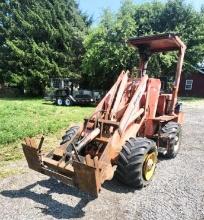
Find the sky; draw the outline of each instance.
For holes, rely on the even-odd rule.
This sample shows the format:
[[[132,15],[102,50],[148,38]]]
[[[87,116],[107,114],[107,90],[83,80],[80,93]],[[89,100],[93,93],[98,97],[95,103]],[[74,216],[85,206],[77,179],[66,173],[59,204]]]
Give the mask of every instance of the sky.
[[[93,16],[94,22],[95,23],[97,23],[99,20],[100,16],[102,13],[103,9],[108,8],[109,8],[113,11],[117,11],[117,10],[120,6],[120,0],[77,0],[79,4],[79,6],[82,11],[87,13],[88,15]],[[204,0],[186,0],[186,3],[191,3],[198,11],[203,3],[204,5]],[[150,2],[150,0],[133,0],[133,2],[138,3]],[[164,2],[166,1],[164,0],[160,0]]]

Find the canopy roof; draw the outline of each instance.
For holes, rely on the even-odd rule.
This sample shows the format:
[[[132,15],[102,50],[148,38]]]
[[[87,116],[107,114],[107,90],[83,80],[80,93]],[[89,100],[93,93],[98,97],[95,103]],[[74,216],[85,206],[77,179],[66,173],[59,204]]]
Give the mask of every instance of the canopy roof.
[[[134,37],[129,39],[128,42],[131,45],[138,48],[144,47],[148,47],[152,53],[161,52],[178,50],[182,48],[182,47],[185,48],[186,47],[185,45],[177,35],[171,33],[167,33],[165,34],[161,34],[148,36],[138,37]]]

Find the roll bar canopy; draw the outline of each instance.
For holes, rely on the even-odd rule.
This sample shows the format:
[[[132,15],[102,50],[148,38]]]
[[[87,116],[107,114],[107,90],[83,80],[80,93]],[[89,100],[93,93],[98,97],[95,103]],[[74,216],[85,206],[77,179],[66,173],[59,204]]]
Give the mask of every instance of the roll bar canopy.
[[[186,47],[185,45],[178,36],[178,35],[171,33],[166,33],[164,34],[153,35],[149,36],[135,37],[129,39],[128,42],[131,46],[136,47],[139,49],[142,47],[145,47],[149,49],[151,53],[163,52],[170,51],[180,50],[181,48],[185,49]]]
[[[180,80],[182,69],[186,46],[178,36],[178,35],[171,33],[166,33],[164,34],[160,34],[147,36],[139,37],[134,37],[129,39],[128,42],[131,46],[138,48],[140,57],[140,62],[139,67],[141,75],[143,77],[146,73],[147,67],[149,59],[153,53],[163,52],[174,51],[178,51],[178,60],[176,70],[175,81],[173,87],[172,95],[171,112],[173,114],[177,101],[178,90],[179,88]]]

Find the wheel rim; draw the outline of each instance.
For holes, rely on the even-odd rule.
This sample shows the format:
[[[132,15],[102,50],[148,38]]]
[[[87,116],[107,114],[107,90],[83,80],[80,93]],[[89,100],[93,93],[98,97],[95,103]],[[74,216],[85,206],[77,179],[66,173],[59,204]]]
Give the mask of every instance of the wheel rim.
[[[149,181],[153,176],[156,166],[157,159],[157,155],[156,152],[152,152],[152,153],[147,154],[144,161],[143,170],[143,175],[146,181]]]
[[[60,99],[58,99],[57,102],[58,105],[62,105],[62,100]]]
[[[70,106],[71,103],[69,99],[66,99],[65,101],[65,105],[68,106]]]

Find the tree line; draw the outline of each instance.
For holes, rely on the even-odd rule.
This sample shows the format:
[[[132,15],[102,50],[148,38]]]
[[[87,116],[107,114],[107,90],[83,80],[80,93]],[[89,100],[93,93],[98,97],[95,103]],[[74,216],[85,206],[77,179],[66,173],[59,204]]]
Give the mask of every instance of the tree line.
[[[153,1],[149,3],[136,4],[129,0],[122,0],[120,9],[115,13],[107,9],[103,13],[97,25],[92,25],[92,19],[80,11],[79,7],[75,0],[2,0],[0,4],[0,84],[7,83],[11,86],[15,86],[22,90],[26,90],[30,95],[39,95],[43,93],[50,78],[59,77],[65,77],[81,81],[84,87],[94,89],[108,89],[122,69],[128,69],[134,72],[138,63],[138,56],[135,50],[127,45],[128,38],[135,36],[141,36],[169,32],[178,33],[186,44],[188,48],[186,54],[184,67],[185,72],[192,71],[191,67],[203,63],[204,51],[204,7],[197,11],[191,5],[187,4],[182,0],[170,0],[165,3],[158,1]],[[171,75],[175,68],[177,54],[172,52],[168,54],[160,54],[153,56],[150,62],[150,75],[158,76],[165,75]]]

